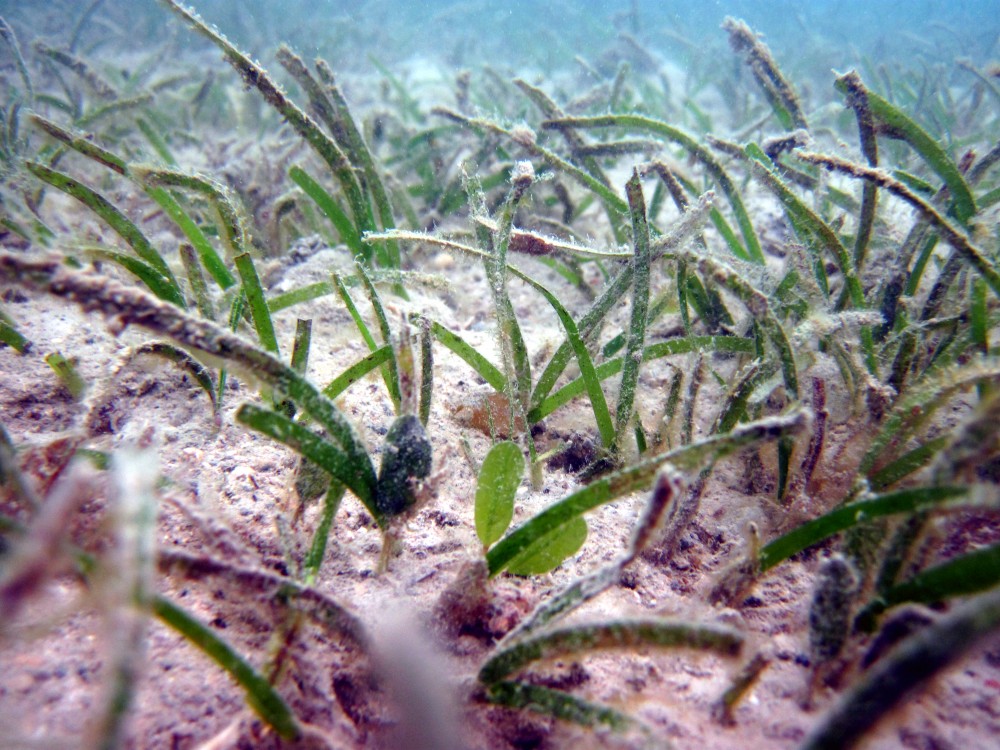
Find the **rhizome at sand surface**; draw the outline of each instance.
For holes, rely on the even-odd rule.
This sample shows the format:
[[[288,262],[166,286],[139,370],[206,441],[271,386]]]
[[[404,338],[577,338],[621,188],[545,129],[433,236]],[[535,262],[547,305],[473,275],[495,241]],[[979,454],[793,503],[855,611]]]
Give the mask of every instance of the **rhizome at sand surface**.
[[[471,56],[457,6],[440,12],[439,60],[408,48],[404,19],[358,28],[347,15],[307,30],[267,17],[330,61],[304,59],[233,9],[219,15],[233,41],[174,0],[140,11],[98,0],[82,7],[0,6],[0,670],[0,747],[642,748],[988,747],[1000,734],[1000,496],[998,313],[1000,49],[959,28],[913,43],[923,66],[858,56],[814,32],[812,56],[798,60],[732,17],[702,42],[663,29],[634,5],[604,28],[600,47],[554,62],[593,28],[569,23],[542,55],[496,17],[510,44]]]

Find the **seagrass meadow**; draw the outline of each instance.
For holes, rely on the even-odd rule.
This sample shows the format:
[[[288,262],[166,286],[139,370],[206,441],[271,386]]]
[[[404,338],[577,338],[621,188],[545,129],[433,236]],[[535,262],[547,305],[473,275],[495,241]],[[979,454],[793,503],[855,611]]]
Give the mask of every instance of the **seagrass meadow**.
[[[746,748],[959,748],[1000,744],[1000,25],[988,3],[748,3],[396,3],[58,0],[0,4],[0,747],[7,748]]]

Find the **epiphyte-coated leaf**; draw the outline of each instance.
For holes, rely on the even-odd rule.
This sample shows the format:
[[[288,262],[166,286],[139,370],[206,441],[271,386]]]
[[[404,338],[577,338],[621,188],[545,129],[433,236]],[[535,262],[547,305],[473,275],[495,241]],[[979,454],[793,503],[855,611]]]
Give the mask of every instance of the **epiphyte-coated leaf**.
[[[575,624],[533,635],[500,650],[482,666],[478,676],[480,682],[489,685],[516,673],[526,666],[538,661],[607,649],[634,649],[644,646],[674,648],[687,648],[710,651],[726,656],[738,656],[745,638],[738,632],[722,625],[679,622],[656,618],[635,618],[596,624]]]
[[[475,505],[475,527],[480,540],[486,548],[498,540],[507,529],[513,517],[514,497],[524,475],[524,457],[517,445],[509,441],[504,441],[493,446],[486,456],[479,473]]]

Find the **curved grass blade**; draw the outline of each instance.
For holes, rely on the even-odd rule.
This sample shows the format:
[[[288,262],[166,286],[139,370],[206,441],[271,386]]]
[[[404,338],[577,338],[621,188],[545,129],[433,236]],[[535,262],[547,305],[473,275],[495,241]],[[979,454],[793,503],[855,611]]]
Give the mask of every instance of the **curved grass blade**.
[[[120,265],[144,283],[149,290],[159,298],[182,309],[186,309],[186,304],[177,287],[173,285],[154,268],[140,260],[124,254],[98,248],[87,249],[87,255]]]
[[[605,396],[588,350],[576,324],[569,313],[556,297],[543,286],[526,275],[519,272],[516,274],[540,292],[554,309],[566,332],[568,341],[577,359],[585,389],[592,406],[602,443],[608,449],[614,444],[615,430]]]
[[[957,608],[902,644],[869,671],[820,722],[803,744],[801,750],[847,750],[855,746],[877,722],[914,690],[919,688],[941,670],[953,663],[987,636],[995,633],[1000,626],[1000,590],[995,590]]]
[[[176,289],[178,298],[180,293],[177,283],[167,264],[142,233],[122,212],[103,196],[87,186],[67,175],[36,162],[27,161],[24,166],[38,178],[79,201],[100,216],[136,253],[144,261],[163,277],[168,284]]]
[[[773,440],[794,434],[804,426],[806,419],[804,411],[796,410],[785,415],[763,419],[737,427],[725,435],[717,435],[643,460],[628,468],[606,476],[573,493],[546,509],[511,532],[493,547],[486,556],[490,575],[494,576],[506,568],[511,561],[543,537],[587,512],[621,496],[646,487],[651,483],[661,467],[668,463],[678,468],[700,468],[740,449],[763,440]]]
[[[384,345],[345,370],[327,386],[322,391],[327,398],[335,399],[348,388],[366,375],[392,359],[393,353],[391,345]]]
[[[937,141],[932,137],[915,121],[888,101],[865,87],[859,77],[850,88],[844,76],[835,81],[835,88],[843,94],[850,94],[851,87],[864,92],[871,115],[880,126],[880,130],[893,138],[903,139],[915,150],[946,184],[951,192],[954,214],[962,224],[966,224],[976,213],[977,209],[973,195],[961,172]]]
[[[518,681],[501,681],[488,686],[487,695],[490,702],[516,709],[527,709],[537,713],[586,727],[605,726],[615,731],[624,731],[637,727],[637,722],[632,717],[605,706],[583,700],[562,691]]]
[[[263,97],[317,153],[329,166],[338,180],[351,208],[356,228],[362,233],[376,229],[370,207],[362,192],[351,163],[336,142],[324,133],[316,122],[291,101],[272,80],[267,72],[220,34],[211,28],[194,12],[174,0],[162,0],[165,4],[196,31],[207,38],[220,48],[227,60],[239,74],[247,85],[257,89]],[[363,256],[367,263],[371,260],[371,249],[366,247]]]
[[[316,204],[335,227],[341,239],[350,249],[353,255],[364,255],[365,251],[357,230],[351,220],[331,195],[321,185],[299,166],[295,165],[289,169],[289,176]]]
[[[210,371],[184,350],[170,344],[162,342],[149,342],[137,348],[132,354],[132,358],[144,355],[150,355],[163,358],[176,364],[183,370],[187,372],[209,397],[213,408],[213,413],[218,414],[218,405],[215,388]]]
[[[858,614],[856,622],[859,629],[866,631],[873,630],[878,616],[891,607],[910,602],[929,604],[951,600],[956,597],[983,592],[1000,584],[1000,544],[974,551],[939,565],[923,570],[912,578],[885,590]]]
[[[761,570],[766,571],[791,556],[841,531],[883,516],[913,512],[943,505],[963,497],[968,493],[968,487],[952,486],[935,486],[897,491],[854,502],[841,506],[819,518],[801,525],[792,531],[761,548],[759,559]]]
[[[984,279],[996,295],[1000,298],[1000,273],[986,254],[972,243],[966,236],[943,217],[932,206],[902,183],[883,171],[853,163],[837,157],[798,151],[797,155],[801,160],[868,181],[891,192],[914,207],[941,235]]]
[[[754,352],[753,340],[746,338],[719,335],[721,336],[693,336],[672,339],[647,346],[643,352],[643,361],[646,362],[674,355],[703,351],[749,354]],[[578,378],[571,381],[547,398],[537,407],[528,413],[528,420],[533,423],[539,421],[586,390],[583,378]],[[603,363],[595,368],[596,376],[602,380],[611,377],[622,370],[622,357],[617,357]]]
[[[356,124],[347,102],[332,71],[323,59],[316,61],[316,68],[333,105],[337,123],[343,133],[342,146],[347,152],[352,161],[361,168],[365,175],[364,186],[368,189],[376,208],[379,221],[384,231],[393,229],[395,225],[392,204],[374,159],[361,132]],[[389,243],[386,263],[389,267],[398,269],[400,265],[400,255],[398,247],[395,243]],[[397,285],[396,291],[406,298],[406,294],[401,285]]]
[[[798,128],[808,129],[808,124],[792,88],[780,71],[768,48],[745,22],[731,17],[726,17],[721,27],[729,33],[730,44],[734,51],[742,54],[756,81],[763,91],[775,115],[783,127],[787,130]]]
[[[295,740],[301,733],[297,720],[281,696],[266,679],[262,676],[227,643],[188,612],[162,596],[156,596],[152,604],[154,613],[162,622],[180,634],[219,665],[246,691],[247,702],[257,715],[286,740]]]
[[[473,370],[498,392],[503,393],[507,387],[507,379],[501,371],[462,338],[435,321],[431,321],[430,328],[431,334],[442,344],[462,359],[473,368]]]
[[[509,646],[500,650],[483,665],[478,674],[479,682],[488,685],[496,683],[537,661],[576,655],[596,650],[617,649],[635,649],[644,647],[683,648],[711,651],[724,656],[738,656],[743,644],[743,636],[735,630],[723,626],[669,621],[656,618],[637,618],[590,625],[572,625],[524,638]]]
[[[217,214],[218,224],[221,229],[220,236],[231,255],[235,256],[247,252],[250,246],[250,231],[247,225],[247,219],[236,198],[228,188],[202,176],[171,170],[132,164],[128,167],[129,173],[147,189],[159,186],[181,188],[203,196],[208,199]],[[216,269],[219,275],[217,281],[224,290],[236,285],[236,280],[224,265]]]
[[[123,326],[138,325],[173,340],[180,345],[224,360],[239,367],[251,377],[261,380],[296,402],[340,445],[340,449],[348,458],[361,497],[370,499],[374,494],[375,474],[367,450],[344,415],[308,381],[275,357],[211,322],[190,316],[172,305],[163,303],[140,290],[122,285],[109,279],[68,269],[57,259],[33,260],[9,253],[0,253],[0,278],[16,280],[21,285],[75,301],[89,309],[99,309],[117,319]]]
[[[352,491],[378,521],[382,524],[382,514],[376,510],[374,500],[374,480],[369,485],[368,466],[358,466],[346,452],[321,436],[281,414],[246,402],[237,411],[236,420],[290,447],[325,470]]]
[[[234,262],[242,281],[242,285],[258,337],[265,350],[276,355],[280,352],[270,314],[254,264],[248,252],[234,258]]]
[[[745,253],[752,262],[764,264],[764,257],[752,223],[737,189],[728,174],[705,147],[699,144],[688,134],[659,120],[639,115],[606,115],[593,117],[575,117],[545,120],[541,127],[549,129],[580,128],[618,128],[652,133],[680,145],[696,160],[700,162],[726,195],[738,223],[746,245]]]
[[[235,279],[201,229],[171,194],[166,190],[160,187],[147,187],[146,192],[178,226],[197,252],[202,264],[223,291],[236,284]]]

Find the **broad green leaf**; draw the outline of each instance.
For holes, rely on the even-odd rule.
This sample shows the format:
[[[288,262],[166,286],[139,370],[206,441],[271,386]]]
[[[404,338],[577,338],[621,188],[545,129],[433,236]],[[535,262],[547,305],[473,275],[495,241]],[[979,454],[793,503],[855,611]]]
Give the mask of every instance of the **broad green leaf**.
[[[506,441],[494,445],[485,458],[479,473],[475,505],[475,522],[477,534],[486,549],[498,540],[507,529],[513,517],[514,497],[524,475],[524,458],[518,446],[512,442]]]
[[[556,528],[536,541],[511,560],[506,569],[512,574],[522,576],[538,575],[551,571],[581,548],[587,536],[587,525],[582,516],[577,516],[567,523]]]

